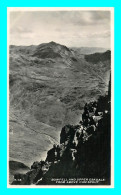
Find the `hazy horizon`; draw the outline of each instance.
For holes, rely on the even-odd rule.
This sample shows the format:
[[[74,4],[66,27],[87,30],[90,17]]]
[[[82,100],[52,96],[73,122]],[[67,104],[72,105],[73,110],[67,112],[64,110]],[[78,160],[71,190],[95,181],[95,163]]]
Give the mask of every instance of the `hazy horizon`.
[[[39,43],[39,44],[31,44],[31,45],[18,45],[16,44],[16,45],[15,44],[11,44],[9,46],[18,46],[19,47],[19,46],[23,46],[24,48],[25,46],[37,46],[42,44],[47,44],[51,42],[54,42],[61,45],[60,43],[54,41],[46,42],[46,43],[44,42],[44,43]],[[111,48],[108,47],[108,48],[107,47],[95,47],[95,46],[91,47],[90,46],[78,46],[76,47],[76,46],[73,46],[71,47],[71,46],[69,48],[102,48],[102,49],[107,49],[108,50],[108,49],[111,50]],[[62,44],[63,45],[63,44]],[[66,45],[65,46],[66,46]]]

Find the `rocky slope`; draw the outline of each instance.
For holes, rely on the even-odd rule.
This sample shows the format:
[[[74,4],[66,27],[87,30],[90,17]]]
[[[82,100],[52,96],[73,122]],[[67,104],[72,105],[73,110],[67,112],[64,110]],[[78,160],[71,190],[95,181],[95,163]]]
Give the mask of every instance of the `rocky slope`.
[[[34,162],[30,171],[25,174],[14,175],[13,185],[29,185],[33,184],[40,185],[88,185],[92,184],[101,185],[110,185],[111,153],[111,142],[110,144],[111,136],[111,114],[110,81],[108,94],[104,96],[100,96],[97,101],[90,102],[85,104],[82,116],[82,119],[79,124],[75,125],[67,125],[62,128],[60,136],[60,145],[54,145],[47,153],[46,161]]]
[[[32,165],[33,160],[38,161],[40,158],[45,159],[47,150],[52,147],[53,143],[58,144],[59,142],[59,135],[62,127],[67,124],[76,125],[80,121],[81,115],[83,112],[83,107],[85,103],[96,99],[101,95],[106,93],[110,69],[110,56],[107,56],[106,60],[101,60],[95,64],[85,59],[85,55],[77,55],[76,51],[68,48],[65,46],[52,42],[49,43],[41,44],[37,46],[10,46],[9,72],[10,98],[10,138],[10,160],[19,161],[24,163],[28,166]]]

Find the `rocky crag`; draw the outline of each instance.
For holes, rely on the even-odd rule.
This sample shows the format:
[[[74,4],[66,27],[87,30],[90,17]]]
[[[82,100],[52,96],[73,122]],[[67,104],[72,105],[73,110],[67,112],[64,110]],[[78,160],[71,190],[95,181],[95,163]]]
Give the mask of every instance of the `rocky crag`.
[[[12,185],[58,185],[85,185],[93,184],[102,185],[110,185],[110,180],[111,158],[111,142],[110,144],[111,136],[111,92],[110,81],[109,86],[108,93],[104,96],[100,96],[97,101],[93,101],[86,103],[83,110],[82,119],[77,125],[72,125],[68,124],[63,127],[60,134],[60,144],[58,145],[54,144],[52,148],[47,152],[47,156],[44,162],[42,159],[40,162],[34,162],[31,167],[30,171],[25,174],[14,174],[14,180]],[[82,177],[85,180],[81,180]]]

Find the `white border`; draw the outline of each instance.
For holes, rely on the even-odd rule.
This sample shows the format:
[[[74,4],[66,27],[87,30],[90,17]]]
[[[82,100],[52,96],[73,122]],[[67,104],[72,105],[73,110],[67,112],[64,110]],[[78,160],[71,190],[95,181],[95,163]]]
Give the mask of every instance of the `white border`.
[[[114,188],[114,7],[7,7],[7,188]],[[77,11],[81,10],[82,11],[92,11],[96,10],[103,11],[110,11],[111,13],[111,185],[68,185],[42,185],[38,186],[34,185],[10,185],[9,182],[9,29],[10,31],[9,24],[9,16],[10,12],[27,11],[75,11],[73,10]]]

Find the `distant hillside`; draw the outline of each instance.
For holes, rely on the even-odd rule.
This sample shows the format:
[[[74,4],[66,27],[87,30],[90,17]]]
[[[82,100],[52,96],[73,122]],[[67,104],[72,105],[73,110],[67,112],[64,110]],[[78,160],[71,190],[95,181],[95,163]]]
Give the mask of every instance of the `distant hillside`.
[[[101,62],[109,60],[110,62],[111,58],[111,51],[109,50],[103,53],[96,53],[88,55],[85,55],[85,59],[89,62],[93,63],[97,63],[101,61]]]
[[[108,50],[107,49],[107,48],[93,47],[81,47],[75,48],[77,47],[73,47],[71,48],[77,52],[77,53],[85,55],[89,54],[98,53],[96,52],[102,53]]]
[[[54,42],[37,45],[39,46],[10,46],[9,53],[9,73],[10,95],[10,123],[10,160],[19,161],[24,163],[29,166],[34,161],[32,160],[44,159],[46,155],[46,151],[55,143],[59,143],[59,135],[62,127],[67,124],[77,124],[80,120],[81,115],[83,111],[83,107],[85,103],[96,99],[101,95],[104,95],[108,88],[108,84],[111,60],[107,55],[95,64],[86,60],[84,55],[78,54],[73,50],[63,45],[58,44]]]
[[[29,167],[24,164],[20,162],[14,161],[9,161],[9,182],[11,183],[13,181],[13,177],[15,174],[19,174],[22,173],[23,174],[29,171],[31,169]]]

